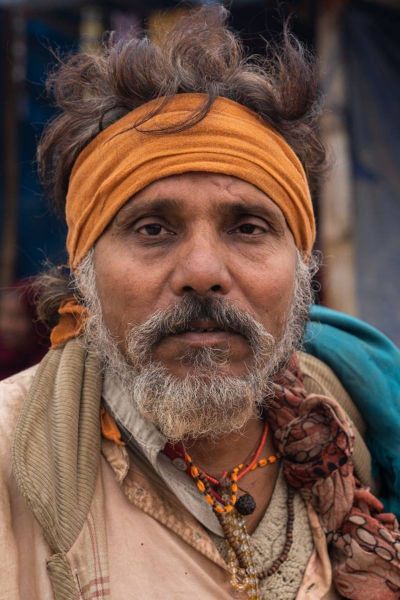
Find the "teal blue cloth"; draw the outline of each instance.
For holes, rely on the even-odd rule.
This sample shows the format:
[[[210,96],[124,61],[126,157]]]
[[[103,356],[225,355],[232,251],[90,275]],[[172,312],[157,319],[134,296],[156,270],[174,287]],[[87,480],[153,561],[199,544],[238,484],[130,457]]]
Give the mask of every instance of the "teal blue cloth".
[[[380,497],[387,512],[393,512],[400,517],[400,351],[388,338],[371,326],[357,319],[315,304],[311,309],[309,322],[307,326],[304,347],[305,351],[320,359],[332,369],[358,408],[366,423],[367,429],[366,442],[372,456],[373,472],[381,487]]]

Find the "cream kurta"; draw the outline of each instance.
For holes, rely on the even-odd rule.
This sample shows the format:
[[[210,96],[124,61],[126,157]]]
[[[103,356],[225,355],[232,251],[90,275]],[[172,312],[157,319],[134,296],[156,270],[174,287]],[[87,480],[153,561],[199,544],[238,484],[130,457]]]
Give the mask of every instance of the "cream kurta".
[[[207,531],[188,511],[161,497],[137,465],[133,465],[125,448],[103,440],[101,462],[93,501],[84,526],[67,555],[77,587],[80,591],[79,600],[115,598],[175,600],[181,598],[201,598],[205,600],[236,598],[246,598],[245,594],[234,593],[230,585],[226,565]],[[46,560],[51,554],[30,509],[20,495],[11,471],[11,451],[13,435],[18,414],[32,381],[36,367],[28,370],[0,383],[0,600],[50,600],[54,598],[46,568]],[[296,599],[320,600],[338,598],[331,588],[331,573],[325,538],[315,514],[309,507],[310,524],[314,542],[314,548]]]

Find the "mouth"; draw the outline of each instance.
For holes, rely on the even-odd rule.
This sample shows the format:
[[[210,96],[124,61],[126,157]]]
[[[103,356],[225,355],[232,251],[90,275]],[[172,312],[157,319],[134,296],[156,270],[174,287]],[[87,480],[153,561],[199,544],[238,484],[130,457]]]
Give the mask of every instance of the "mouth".
[[[193,322],[172,334],[171,335],[172,338],[183,342],[193,346],[211,346],[220,344],[226,342],[234,336],[238,336],[238,333],[230,329],[222,327],[212,320],[202,320]]]

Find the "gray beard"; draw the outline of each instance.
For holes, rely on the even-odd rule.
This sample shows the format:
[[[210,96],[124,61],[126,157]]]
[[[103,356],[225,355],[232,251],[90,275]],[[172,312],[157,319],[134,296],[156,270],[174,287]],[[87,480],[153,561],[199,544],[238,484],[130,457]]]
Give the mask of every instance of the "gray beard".
[[[77,287],[85,302],[90,316],[87,322],[85,333],[86,342],[91,352],[96,351],[102,360],[106,372],[119,379],[131,403],[141,415],[154,424],[170,441],[174,441],[204,437],[214,438],[240,431],[250,419],[267,408],[274,378],[279,371],[284,368],[294,351],[299,350],[312,298],[311,280],[315,267],[306,265],[298,254],[292,305],[284,320],[281,336],[277,340],[253,317],[224,300],[218,299],[205,307],[206,301],[183,300],[180,304],[161,313],[157,312],[143,324],[129,327],[122,347],[127,348],[123,355],[104,322],[96,286],[93,250],[81,263],[75,275]],[[247,366],[247,371],[242,377],[222,374],[221,366],[229,361],[229,348],[201,348],[189,350],[179,358],[190,367],[190,373],[183,377],[173,376],[162,363],[152,360],[152,349],[165,336],[176,332],[182,327],[199,317],[213,319],[223,326],[239,331],[247,340],[252,351],[252,360]]]

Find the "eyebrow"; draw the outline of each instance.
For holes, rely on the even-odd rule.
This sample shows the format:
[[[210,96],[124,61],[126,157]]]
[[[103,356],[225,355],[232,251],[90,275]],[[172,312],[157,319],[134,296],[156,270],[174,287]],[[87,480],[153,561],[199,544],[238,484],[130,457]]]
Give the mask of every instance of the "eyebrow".
[[[284,227],[285,219],[279,208],[271,206],[268,203],[257,200],[257,201],[234,200],[236,201],[222,201],[216,205],[216,210],[218,214],[224,217],[238,217],[254,213],[258,214],[272,220],[278,226]],[[178,199],[165,197],[152,200],[134,200],[129,206],[125,205],[117,214],[114,222],[117,228],[124,227],[126,220],[130,220],[134,214],[144,211],[150,214],[157,214],[164,215],[168,213],[172,213],[179,214],[182,210],[182,203]]]
[[[128,200],[129,206],[126,204],[116,215],[114,222],[117,227],[124,224],[124,221],[131,218],[134,214],[143,211],[156,214],[164,214],[170,212],[179,212],[181,209],[181,204],[177,199],[171,198],[157,198],[159,199],[149,200],[144,199],[135,201],[134,199]]]
[[[285,220],[283,215],[278,207],[274,208],[265,202],[259,201],[251,201],[238,200],[240,201],[226,202],[221,202],[218,206],[218,212],[225,216],[234,216],[238,217],[252,213],[257,213],[261,215],[264,215],[278,223],[284,224]]]

